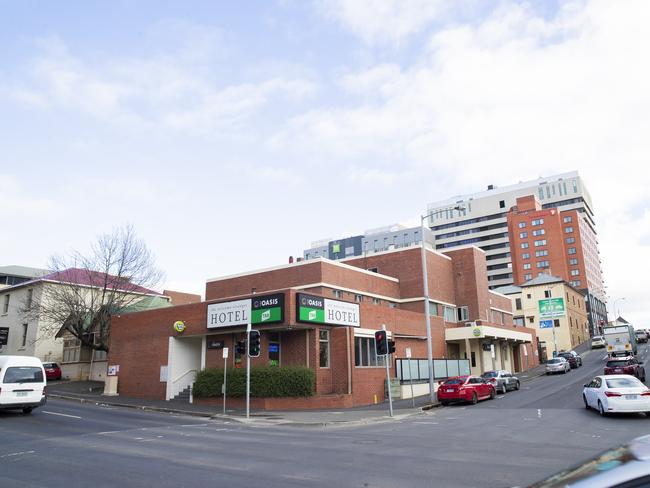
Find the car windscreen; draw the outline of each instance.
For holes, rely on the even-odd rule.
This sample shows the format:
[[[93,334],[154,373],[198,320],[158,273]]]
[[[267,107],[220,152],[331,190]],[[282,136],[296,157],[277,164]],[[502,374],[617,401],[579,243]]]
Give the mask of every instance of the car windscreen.
[[[611,360],[613,361],[609,361],[606,363],[606,367],[623,367],[628,365],[628,361],[626,360]]]
[[[634,378],[630,377],[631,378],[616,378],[606,379],[606,383],[608,388],[630,388],[643,386],[643,384],[638,380]]]
[[[556,359],[552,359],[547,362],[550,364],[555,364],[563,362],[559,359],[555,358]]]
[[[443,384],[448,385],[455,385],[462,384],[466,381],[465,380],[464,378],[455,378],[453,379],[448,380]]]
[[[491,372],[487,372],[483,374],[482,373],[482,377],[487,378],[491,378],[498,377],[498,373],[493,371]]]
[[[3,383],[39,383],[44,381],[42,369],[37,367],[10,367],[6,370]]]

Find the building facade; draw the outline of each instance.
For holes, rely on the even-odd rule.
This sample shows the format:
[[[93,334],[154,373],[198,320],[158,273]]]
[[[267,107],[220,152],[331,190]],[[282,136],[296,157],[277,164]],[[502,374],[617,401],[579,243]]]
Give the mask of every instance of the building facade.
[[[385,325],[395,343],[396,351],[389,363],[392,377],[399,376],[399,360],[410,355],[414,361],[427,358],[423,292],[422,249],[418,246],[335,261],[322,258],[302,261],[268,269],[211,279],[206,284],[206,302],[114,317],[108,363],[118,368],[119,394],[169,400],[193,383],[197,371],[211,367],[224,367],[223,346],[233,351],[233,345],[245,337],[246,320],[261,332],[262,355],[251,360],[253,366],[303,366],[314,370],[317,388],[313,397],[298,399],[254,399],[253,406],[267,409],[346,407],[371,404],[383,400],[386,374],[384,359],[376,355],[374,333]],[[442,254],[430,249],[425,250],[431,312],[432,354],[435,358],[465,363],[468,372],[479,374],[486,370],[499,368],[519,371],[538,365],[535,330],[512,325],[512,300],[488,289],[484,251],[471,247]],[[232,353],[225,361],[228,368],[241,367],[242,357]],[[181,333],[171,326],[180,321],[185,327]]]
[[[491,288],[514,284],[514,280],[507,217],[508,210],[516,204],[516,198],[535,195],[544,209],[575,210],[582,217],[582,221],[595,233],[595,223],[591,198],[582,179],[576,171],[557,175],[498,188],[490,185],[486,191],[459,196],[429,204],[427,208],[428,224],[434,234],[436,250],[442,251],[468,245],[478,246],[486,252],[488,279]]]

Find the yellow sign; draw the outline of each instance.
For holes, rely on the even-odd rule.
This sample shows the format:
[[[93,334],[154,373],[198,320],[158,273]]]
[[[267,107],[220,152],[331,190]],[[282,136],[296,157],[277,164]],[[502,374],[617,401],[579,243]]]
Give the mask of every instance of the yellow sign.
[[[476,337],[480,337],[482,333],[480,328],[479,327],[475,327],[473,330],[473,335]]]
[[[182,321],[176,321],[175,323],[174,321],[173,327],[176,332],[181,333],[185,331],[186,327],[185,323]]]

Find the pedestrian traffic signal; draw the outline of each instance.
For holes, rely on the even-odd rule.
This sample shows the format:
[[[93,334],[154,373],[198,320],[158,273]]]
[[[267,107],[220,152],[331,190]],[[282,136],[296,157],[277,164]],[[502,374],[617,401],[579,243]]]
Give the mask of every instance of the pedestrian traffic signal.
[[[245,341],[237,341],[235,345],[235,353],[239,355],[244,355],[246,352],[246,345]]]
[[[389,354],[393,354],[395,351],[395,341],[391,340],[389,340],[388,343],[388,352]]]
[[[388,347],[387,334],[385,330],[375,331],[376,353],[379,356],[383,356],[388,354]]]
[[[259,357],[261,348],[260,339],[260,332],[256,330],[251,330],[249,333],[249,344],[248,357]]]

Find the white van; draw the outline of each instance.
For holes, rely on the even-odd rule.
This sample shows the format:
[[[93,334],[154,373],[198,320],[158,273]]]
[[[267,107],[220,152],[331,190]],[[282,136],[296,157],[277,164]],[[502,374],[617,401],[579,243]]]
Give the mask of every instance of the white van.
[[[32,409],[45,404],[46,400],[46,377],[42,363],[37,357],[21,356],[0,356],[0,409],[21,409],[26,414],[31,413]]]

